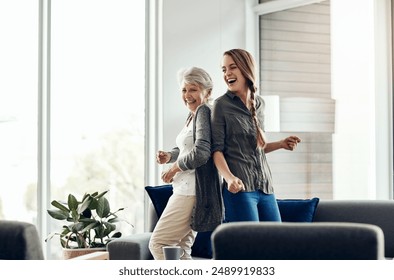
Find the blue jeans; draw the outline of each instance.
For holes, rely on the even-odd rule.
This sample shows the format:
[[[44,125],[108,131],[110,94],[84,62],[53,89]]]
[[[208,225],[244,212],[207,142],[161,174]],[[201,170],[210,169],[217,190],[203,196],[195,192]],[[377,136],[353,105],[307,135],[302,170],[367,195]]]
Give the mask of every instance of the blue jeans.
[[[225,222],[248,221],[274,221],[281,222],[281,218],[277,202],[274,194],[266,194],[261,191],[245,192],[241,192],[234,194],[228,191],[227,188],[223,188],[223,197],[225,209]]]

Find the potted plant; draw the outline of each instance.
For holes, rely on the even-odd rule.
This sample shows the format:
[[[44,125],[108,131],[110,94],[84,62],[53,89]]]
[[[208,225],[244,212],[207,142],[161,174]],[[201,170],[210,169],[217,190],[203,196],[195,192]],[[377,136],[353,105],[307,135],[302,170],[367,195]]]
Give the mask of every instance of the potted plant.
[[[51,233],[45,241],[52,239],[57,234],[60,238],[60,242],[63,249],[64,258],[68,258],[89,253],[93,250],[105,250],[107,244],[111,239],[120,237],[122,233],[116,232],[116,222],[120,221],[116,213],[125,209],[121,208],[114,212],[111,212],[109,201],[105,198],[105,194],[109,191],[105,191],[101,193],[95,192],[91,194],[86,193],[79,202],[74,195],[69,193],[67,203],[62,202],[58,200],[52,200],[51,205],[58,209],[52,210],[47,210],[48,214],[53,218],[59,220],[66,220],[68,224],[64,224],[61,232]],[[73,256],[69,255],[74,252]]]

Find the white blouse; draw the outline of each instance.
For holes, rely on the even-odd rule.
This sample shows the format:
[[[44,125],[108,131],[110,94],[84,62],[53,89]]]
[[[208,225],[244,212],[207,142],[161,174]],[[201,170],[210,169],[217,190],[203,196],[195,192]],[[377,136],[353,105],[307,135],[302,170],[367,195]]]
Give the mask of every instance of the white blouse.
[[[173,192],[180,195],[195,195],[195,168],[190,170],[180,171],[174,176],[172,186],[173,184]],[[189,125],[184,127],[181,131],[176,138],[176,144],[180,151],[178,158],[182,157],[189,153],[193,148],[194,144],[193,139],[193,132],[192,128],[193,128],[192,122],[190,122]]]

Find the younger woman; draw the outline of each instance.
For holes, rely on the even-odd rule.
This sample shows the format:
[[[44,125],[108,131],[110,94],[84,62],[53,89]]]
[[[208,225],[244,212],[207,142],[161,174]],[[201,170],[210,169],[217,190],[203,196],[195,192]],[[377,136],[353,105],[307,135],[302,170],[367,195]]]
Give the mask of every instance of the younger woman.
[[[223,78],[228,88],[227,92],[215,101],[212,113],[213,153],[214,162],[224,179],[223,196],[225,211],[225,218],[226,222],[241,221],[281,221],[280,215],[274,192],[271,173],[265,154],[275,150],[282,149],[293,150],[301,140],[296,136],[291,136],[276,142],[267,143],[264,133],[264,102],[261,96],[257,95],[255,64],[253,57],[246,51],[242,49],[232,49],[224,53],[222,61]]]

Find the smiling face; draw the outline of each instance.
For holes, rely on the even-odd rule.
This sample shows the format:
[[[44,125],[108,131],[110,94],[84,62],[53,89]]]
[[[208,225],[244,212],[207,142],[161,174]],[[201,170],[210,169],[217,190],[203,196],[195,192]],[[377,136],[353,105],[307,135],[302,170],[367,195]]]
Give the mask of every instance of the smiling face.
[[[248,87],[247,86],[246,80],[244,76],[239,68],[231,56],[227,54],[223,56],[222,63],[222,67],[223,77],[226,84],[229,90],[234,93],[239,94],[246,92],[247,92]]]
[[[181,90],[182,94],[182,98],[185,103],[185,104],[190,111],[194,113],[196,110],[198,106],[199,106],[206,101],[206,92],[200,88],[202,87],[197,84],[191,84],[183,83]]]

